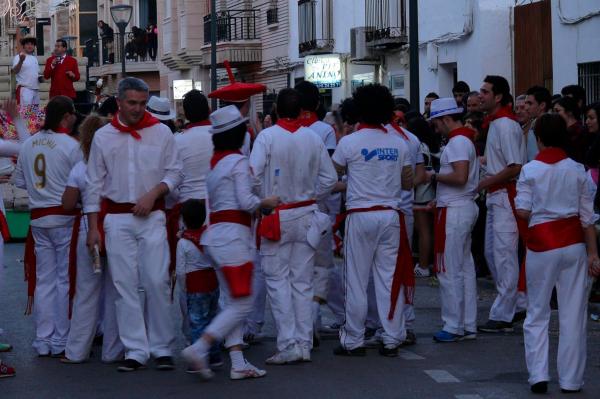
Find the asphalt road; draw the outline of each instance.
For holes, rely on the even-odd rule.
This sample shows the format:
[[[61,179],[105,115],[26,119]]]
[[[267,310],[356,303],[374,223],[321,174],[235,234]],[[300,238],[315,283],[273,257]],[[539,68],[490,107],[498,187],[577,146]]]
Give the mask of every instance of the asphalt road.
[[[33,318],[23,316],[26,300],[26,289],[22,268],[22,244],[5,245],[5,267],[0,277],[0,325],[5,331],[0,341],[12,343],[14,352],[1,355],[3,360],[17,369],[17,377],[0,380],[0,399],[27,398],[39,399],[52,398],[234,398],[378,398],[445,398],[468,399],[493,398],[525,398],[534,397],[529,391],[524,355],[522,331],[519,327],[514,334],[480,335],[476,341],[447,344],[435,344],[430,337],[441,327],[438,288],[430,286],[428,280],[419,280],[415,299],[417,314],[417,345],[403,349],[397,358],[380,357],[376,350],[370,350],[365,358],[336,358],[331,351],[337,342],[334,336],[327,337],[313,355],[313,363],[285,366],[264,366],[264,359],[273,353],[275,347],[273,323],[268,311],[264,339],[245,352],[249,360],[268,371],[266,378],[248,381],[229,381],[228,365],[209,383],[183,372],[184,366],[179,358],[176,371],[157,371],[151,368],[133,373],[118,373],[113,365],[101,364],[96,353],[89,363],[78,365],[63,365],[56,359],[38,359],[31,347],[33,336]],[[600,323],[589,321],[588,357],[586,384],[582,393],[570,396],[578,398],[600,398]],[[491,282],[482,279],[479,283],[479,319],[484,322],[493,296]],[[563,397],[558,388],[555,361],[551,360],[551,380],[548,397]],[[551,335],[551,359],[556,359],[557,333],[556,314],[553,313]],[[177,341],[177,353],[183,346],[183,339]],[[177,310],[173,306],[173,318],[177,320]]]

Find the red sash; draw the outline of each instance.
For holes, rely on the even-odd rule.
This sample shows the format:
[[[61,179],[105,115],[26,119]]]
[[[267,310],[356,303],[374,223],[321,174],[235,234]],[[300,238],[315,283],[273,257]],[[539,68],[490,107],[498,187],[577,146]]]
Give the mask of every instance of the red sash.
[[[215,290],[219,287],[217,276],[215,271],[212,267],[208,269],[202,269],[187,273],[185,277],[186,283],[186,293],[209,293]]]
[[[314,200],[303,201],[285,204],[276,207],[270,215],[263,216],[258,227],[258,234],[259,236],[272,241],[278,241],[281,239],[280,220],[279,211],[304,207],[312,205],[317,202]]]
[[[111,200],[106,197],[103,201],[106,213],[107,214],[126,214],[133,213],[133,208],[137,204],[131,203],[118,203]],[[165,204],[164,199],[158,199],[151,210],[151,212],[159,210],[165,211]]]
[[[527,248],[532,251],[537,252],[542,252],[566,247],[575,244],[585,242],[583,229],[578,215],[566,218],[550,221],[529,227],[527,239]]]
[[[179,231],[179,221],[182,204],[177,202],[172,209],[164,211],[166,212],[166,218],[167,238],[170,251],[170,262],[169,271],[170,275],[171,275],[176,266],[176,248],[178,239],[177,235]]]
[[[386,206],[376,206],[368,208],[356,208],[347,211],[347,214],[387,210],[392,210],[398,212],[400,223],[400,239],[394,274],[392,282],[391,293],[391,301],[388,316],[388,320],[392,320],[395,312],[397,302],[401,288],[404,287],[405,303],[412,304],[413,300],[415,287],[414,266],[403,213],[402,212]]]
[[[10,240],[10,233],[8,224],[5,216],[3,212],[0,210],[0,232],[3,238],[4,242],[6,242]]]
[[[36,265],[35,242],[30,226],[25,244],[24,263],[24,270],[25,280],[28,284],[27,285],[28,301],[26,306],[25,315],[31,314],[33,306],[36,283]],[[68,216],[76,216],[81,213],[78,209],[70,211],[64,210],[62,206],[53,206],[55,207],[41,208],[36,208],[31,210],[31,221],[47,216],[55,215]]]
[[[210,225],[220,223],[234,223],[243,225],[250,228],[251,226],[251,214],[247,212],[239,210],[223,210],[221,211],[211,212],[209,216]]]
[[[446,227],[447,207],[436,207],[434,215],[435,215],[434,228],[434,266],[437,274],[438,273],[446,272],[444,258],[446,235]]]
[[[16,88],[16,93],[15,91],[17,106],[20,106],[21,104],[21,90],[22,86],[21,85],[17,85]]]

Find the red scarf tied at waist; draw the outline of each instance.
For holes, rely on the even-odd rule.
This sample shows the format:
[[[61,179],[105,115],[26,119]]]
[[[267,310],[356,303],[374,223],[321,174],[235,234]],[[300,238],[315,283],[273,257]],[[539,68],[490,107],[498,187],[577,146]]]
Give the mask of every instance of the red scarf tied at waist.
[[[298,119],[286,118],[279,118],[276,124],[285,130],[291,133],[295,133],[298,130],[303,126],[299,120]]]
[[[119,121],[118,117],[118,113],[114,116],[111,122],[111,125],[121,132],[130,134],[133,138],[137,140],[141,140],[141,136],[138,131],[143,129],[154,125],[160,123],[158,119],[152,116],[149,112],[145,111],[143,117],[139,122],[132,126],[125,126]]]
[[[415,285],[414,267],[413,262],[404,216],[402,212],[386,206],[375,206],[370,208],[357,208],[349,210],[345,213],[348,215],[355,213],[389,210],[395,211],[399,214],[400,230],[400,239],[396,261],[396,265],[393,277],[391,289],[390,308],[388,314],[388,320],[392,320],[395,312],[398,298],[402,287],[404,287],[404,291],[405,303],[412,304],[414,295]]]
[[[482,126],[483,129],[488,129],[491,123],[497,119],[501,118],[506,117],[515,121],[518,120],[512,109],[509,105],[507,105],[500,108],[497,112],[492,115],[485,116]]]
[[[25,244],[24,263],[24,269],[25,281],[27,281],[27,286],[28,300],[25,312],[26,315],[31,314],[33,306],[36,286],[36,265],[35,242],[30,226]],[[31,219],[32,221],[43,217],[52,215],[69,216],[76,216],[80,214],[80,210],[76,209],[71,211],[64,210],[62,206],[56,206],[52,207],[31,209]],[[73,282],[70,281],[70,294]],[[69,274],[72,274],[71,270],[69,270]]]
[[[220,161],[226,157],[233,154],[237,154],[242,155],[241,151],[239,150],[227,150],[225,151],[215,151],[212,156],[210,162],[210,164],[211,170],[215,168],[219,161]]]
[[[308,111],[303,111],[298,119],[298,120],[301,125],[305,127],[309,127],[313,124],[319,120],[317,115],[316,112]]]
[[[446,273],[444,258],[446,235],[446,229],[447,207],[436,207],[434,215],[435,215],[434,228],[434,267],[437,273]]]
[[[175,270],[176,264],[176,248],[178,239],[177,235],[179,232],[179,222],[182,205],[181,203],[178,203],[173,206],[173,208],[165,211],[166,217],[166,221],[167,239],[170,251],[170,261],[169,270],[170,274]]]
[[[212,267],[207,269],[196,270],[192,272],[186,273],[186,293],[206,293],[214,291],[218,288],[218,281],[215,270]],[[200,242],[202,235],[206,229],[206,225],[199,229],[187,229],[183,231],[181,238],[189,241],[203,254],[204,250]]]
[[[312,205],[317,202],[314,200],[307,200],[298,202],[283,204],[275,208],[271,214],[263,216],[258,227],[258,234],[259,236],[272,241],[279,241],[281,238],[280,217],[279,212],[283,210],[295,209]]]

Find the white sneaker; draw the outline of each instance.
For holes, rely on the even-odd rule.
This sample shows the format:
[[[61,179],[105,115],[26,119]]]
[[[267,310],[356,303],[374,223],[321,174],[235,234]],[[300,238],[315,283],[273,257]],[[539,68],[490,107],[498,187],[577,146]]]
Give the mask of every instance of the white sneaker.
[[[429,268],[421,268],[419,264],[417,264],[414,269],[414,271],[415,277],[419,278],[423,278],[430,277],[430,272]]]
[[[214,375],[213,371],[209,368],[207,360],[205,357],[200,355],[192,346],[189,346],[183,350],[181,354],[184,359],[188,364],[189,368],[185,372],[191,374],[196,374],[200,375],[203,379],[207,380],[212,379]]]
[[[230,372],[230,379],[234,380],[238,380],[252,378],[259,378],[264,377],[267,373],[265,370],[259,369],[250,363],[246,359],[244,368],[241,370],[235,370],[232,368]]]
[[[279,365],[294,363],[301,361],[303,357],[296,345],[291,345],[282,351],[278,351],[272,356],[266,359],[266,364]]]

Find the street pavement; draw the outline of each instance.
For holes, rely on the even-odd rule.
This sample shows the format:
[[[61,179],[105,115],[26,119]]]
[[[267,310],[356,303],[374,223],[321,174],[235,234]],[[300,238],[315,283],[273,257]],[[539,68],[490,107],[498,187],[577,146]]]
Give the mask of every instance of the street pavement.
[[[5,268],[0,277],[0,326],[5,331],[0,341],[9,342],[15,347],[12,353],[2,354],[2,359],[17,369],[17,377],[0,380],[0,399],[93,398],[195,398],[344,398],[448,398],[463,399],[536,397],[529,392],[524,355],[522,330],[519,326],[513,334],[479,335],[476,341],[447,344],[435,344],[431,337],[441,326],[438,288],[431,285],[429,279],[419,279],[415,301],[417,316],[415,328],[418,339],[417,345],[403,348],[398,358],[384,358],[374,348],[363,358],[341,358],[333,355],[332,350],[337,343],[336,336],[325,337],[320,347],[314,351],[312,363],[284,366],[265,366],[264,361],[275,349],[273,321],[268,310],[263,340],[246,351],[247,358],[256,365],[265,368],[269,373],[264,379],[233,381],[228,380],[228,364],[208,383],[184,372],[185,366],[178,357],[176,371],[157,371],[152,368],[132,373],[117,373],[115,365],[102,364],[98,358],[99,348],[95,348],[93,357],[88,363],[77,365],[63,365],[57,359],[37,358],[31,346],[33,336],[33,317],[23,315],[26,303],[26,285],[23,280],[22,258],[23,244],[7,244],[5,248]],[[581,394],[571,395],[576,398],[600,398],[600,323],[589,321],[588,326],[588,360],[585,379],[586,384]],[[556,315],[553,311],[551,326],[551,380],[548,397],[563,397],[558,386],[555,362],[558,332]],[[492,281],[481,279],[479,283],[479,321],[485,321],[493,296]],[[172,306],[173,324],[179,322],[177,307]],[[179,336],[175,354],[183,348],[183,339]],[[331,315],[325,311],[325,323]]]

